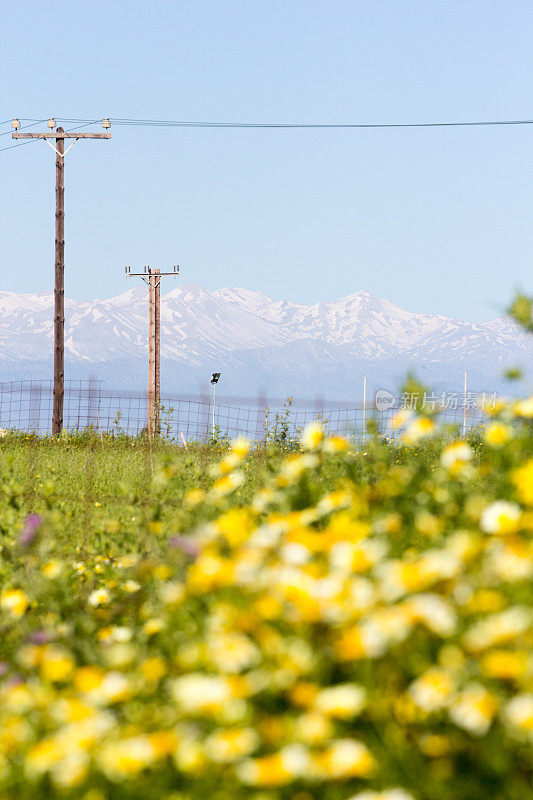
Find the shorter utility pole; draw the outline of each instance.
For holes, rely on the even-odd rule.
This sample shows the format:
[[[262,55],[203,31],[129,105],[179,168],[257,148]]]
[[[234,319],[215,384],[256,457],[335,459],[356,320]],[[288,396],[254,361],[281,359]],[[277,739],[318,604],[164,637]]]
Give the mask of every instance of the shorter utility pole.
[[[165,276],[177,277],[179,273],[179,265],[173,265],[173,271],[163,273],[158,269],[153,269],[148,266],[144,266],[144,272],[134,273],[129,265],[124,269],[127,277],[140,277],[147,283],[149,290],[149,328],[148,342],[149,346],[148,361],[148,432],[151,437],[159,435],[160,429],[160,288],[161,278]]]

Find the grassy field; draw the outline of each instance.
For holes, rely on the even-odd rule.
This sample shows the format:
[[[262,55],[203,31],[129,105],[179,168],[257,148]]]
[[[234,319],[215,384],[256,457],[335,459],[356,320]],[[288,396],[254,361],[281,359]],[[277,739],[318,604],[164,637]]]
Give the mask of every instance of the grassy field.
[[[532,800],[533,792],[533,399],[498,407],[490,425],[466,441],[437,431],[430,416],[398,416],[398,442],[370,441],[354,451],[340,438],[325,439],[318,424],[305,429],[300,446],[250,448],[242,441],[183,448],[140,440],[68,434],[54,440],[9,433],[0,440],[0,797],[33,800],[44,797],[83,800],[445,800]]]

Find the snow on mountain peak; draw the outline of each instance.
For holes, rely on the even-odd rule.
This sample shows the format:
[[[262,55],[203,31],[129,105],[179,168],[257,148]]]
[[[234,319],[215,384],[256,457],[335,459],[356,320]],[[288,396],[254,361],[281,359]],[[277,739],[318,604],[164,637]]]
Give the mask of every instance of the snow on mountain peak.
[[[430,365],[438,379],[466,368],[478,370],[484,381],[501,374],[503,363],[531,365],[533,343],[506,317],[480,325],[435,315],[409,312],[362,289],[335,301],[305,305],[286,300],[273,301],[260,291],[229,287],[210,292],[193,283],[179,284],[161,296],[161,357],[174,365],[171,374],[177,375],[179,369],[202,370],[220,367],[237,370],[236,393],[243,393],[272,384],[291,394],[297,376],[308,375],[309,386],[322,385],[323,394],[331,396],[334,386],[346,387],[354,370],[382,370],[384,375],[406,374],[407,369]],[[65,336],[72,364],[100,365],[105,374],[106,364],[113,362],[108,385],[118,380],[117,364],[130,382],[134,379],[131,364],[144,364],[147,350],[148,294],[146,285],[138,283],[112,299],[78,302],[66,300]],[[38,377],[36,370],[49,370],[53,338],[53,296],[51,292],[23,295],[0,291],[0,364],[2,379],[20,373],[22,363],[28,377]],[[145,384],[145,369],[143,365],[137,385]]]

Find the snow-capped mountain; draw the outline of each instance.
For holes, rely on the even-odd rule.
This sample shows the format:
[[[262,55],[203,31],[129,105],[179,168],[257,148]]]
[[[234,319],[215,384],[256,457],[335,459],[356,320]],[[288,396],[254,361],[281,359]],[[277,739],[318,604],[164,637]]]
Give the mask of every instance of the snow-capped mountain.
[[[362,376],[366,374],[371,388],[395,389],[410,369],[435,388],[450,389],[461,387],[464,370],[468,370],[470,387],[479,391],[503,390],[502,375],[507,366],[520,366],[531,374],[533,363],[533,342],[510,320],[503,317],[481,325],[440,316],[406,312],[388,301],[361,290],[337,301],[308,306],[287,301],[274,302],[263,293],[231,287],[210,292],[194,284],[182,285],[161,297],[161,332],[162,390],[192,394],[205,385],[211,370],[223,371],[225,395],[248,396],[266,391],[270,395],[352,399],[360,397]],[[65,300],[66,378],[99,377],[111,388],[143,389],[146,382],[147,332],[147,288],[137,286],[112,299],[78,302]],[[0,291],[0,381],[51,377],[53,332],[53,293],[24,295]]]

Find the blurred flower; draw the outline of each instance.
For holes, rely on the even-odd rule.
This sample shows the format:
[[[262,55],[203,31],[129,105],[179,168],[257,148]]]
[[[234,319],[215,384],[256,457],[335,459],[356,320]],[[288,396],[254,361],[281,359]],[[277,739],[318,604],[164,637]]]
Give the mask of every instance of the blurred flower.
[[[417,706],[427,712],[431,712],[439,710],[447,706],[455,687],[455,683],[453,677],[450,672],[441,668],[436,667],[430,669],[423,675],[412,683],[409,689],[409,694]]]
[[[350,797],[348,800],[415,800],[413,795],[401,788],[392,788],[380,791],[366,790]]]
[[[391,419],[391,425],[393,429],[396,429],[402,427],[413,417],[414,413],[412,410],[406,409],[400,409]]]
[[[328,437],[324,444],[324,451],[327,453],[337,453],[344,452],[348,449],[349,443],[345,438],[338,436],[332,436]]]
[[[528,398],[521,400],[517,401],[513,406],[513,411],[517,416],[529,419],[533,419],[533,395]]]
[[[475,652],[485,650],[496,645],[512,642],[530,628],[533,621],[533,610],[523,606],[513,606],[497,614],[492,614],[481,619],[464,633],[464,642],[468,650]]]
[[[231,689],[231,685],[227,679],[216,675],[209,675],[197,672],[188,674],[170,681],[170,690],[174,699],[186,713],[199,713],[220,708],[232,698],[233,693]]]
[[[42,655],[41,664],[41,675],[45,681],[56,682],[62,682],[68,679],[73,671],[75,666],[75,662],[71,654],[64,649],[51,645],[45,648]]]
[[[102,587],[93,591],[89,596],[88,601],[91,606],[96,607],[109,604],[111,598],[110,594],[108,590]]]
[[[501,422],[496,421],[488,424],[485,433],[485,441],[491,446],[497,448],[503,446],[512,436],[512,429],[507,425]]]
[[[62,571],[63,566],[61,562],[55,559],[51,560],[42,565],[41,571],[42,575],[50,580],[54,580],[59,577]]]
[[[524,693],[515,696],[507,705],[505,709],[505,719],[514,728],[527,734],[533,740],[533,694]]]
[[[318,755],[315,762],[318,769],[318,776],[323,778],[330,777],[335,779],[356,777],[361,778],[369,776],[374,770],[376,766],[376,761],[364,743],[354,739],[339,739],[331,743],[328,748]]]
[[[187,491],[184,496],[183,501],[185,506],[189,508],[193,508],[200,504],[205,498],[205,491],[198,488],[194,488]]]
[[[301,440],[304,447],[309,450],[315,450],[320,445],[324,438],[324,429],[320,422],[316,421],[308,424],[304,429]]]
[[[482,736],[487,732],[498,708],[498,702],[495,696],[478,683],[471,683],[451,700],[449,715],[455,724],[477,736]]]
[[[197,557],[200,551],[199,545],[189,536],[172,536],[169,540],[169,546],[174,549],[182,551],[186,556],[193,559]]]
[[[429,417],[416,417],[408,426],[402,437],[402,441],[406,444],[415,444],[421,439],[432,434],[435,429],[435,423]]]
[[[27,549],[34,541],[42,524],[42,517],[37,514],[31,514],[27,516],[24,525],[23,530],[19,538],[19,545]]]
[[[143,628],[143,632],[148,636],[152,636],[160,632],[165,626],[164,620],[153,618],[151,618],[144,623]]]
[[[215,481],[211,490],[212,497],[216,499],[223,497],[237,488],[244,482],[244,474],[240,471],[236,470],[224,476]]]
[[[443,450],[441,457],[441,465],[454,474],[459,472],[473,459],[473,451],[468,443],[459,441],[450,445]]]
[[[505,534],[516,532],[521,514],[521,510],[517,504],[502,500],[494,502],[484,509],[480,521],[480,527],[484,532],[496,534],[498,533]]]
[[[11,589],[3,592],[0,596],[0,610],[7,613],[14,618],[18,618],[22,617],[28,608],[29,600],[25,593],[21,590],[15,589]]]
[[[148,735],[139,735],[105,743],[98,750],[98,762],[105,775],[112,781],[121,781],[137,774],[153,763],[156,757],[155,751]]]
[[[259,745],[260,739],[256,731],[251,728],[230,728],[213,732],[205,741],[205,748],[207,756],[213,761],[223,763],[231,763],[239,760],[253,752]]]
[[[512,472],[511,477],[521,500],[526,504],[533,507],[533,458],[531,458],[522,466],[517,468]]]
[[[239,459],[243,459],[247,454],[250,448],[250,442],[243,437],[239,437],[231,442],[230,448],[232,453],[236,455]]]
[[[365,704],[366,700],[366,692],[361,686],[354,684],[346,683],[348,684],[340,684],[322,689],[316,696],[314,702],[314,706],[316,710],[328,716],[341,719],[350,719],[361,711]]]

